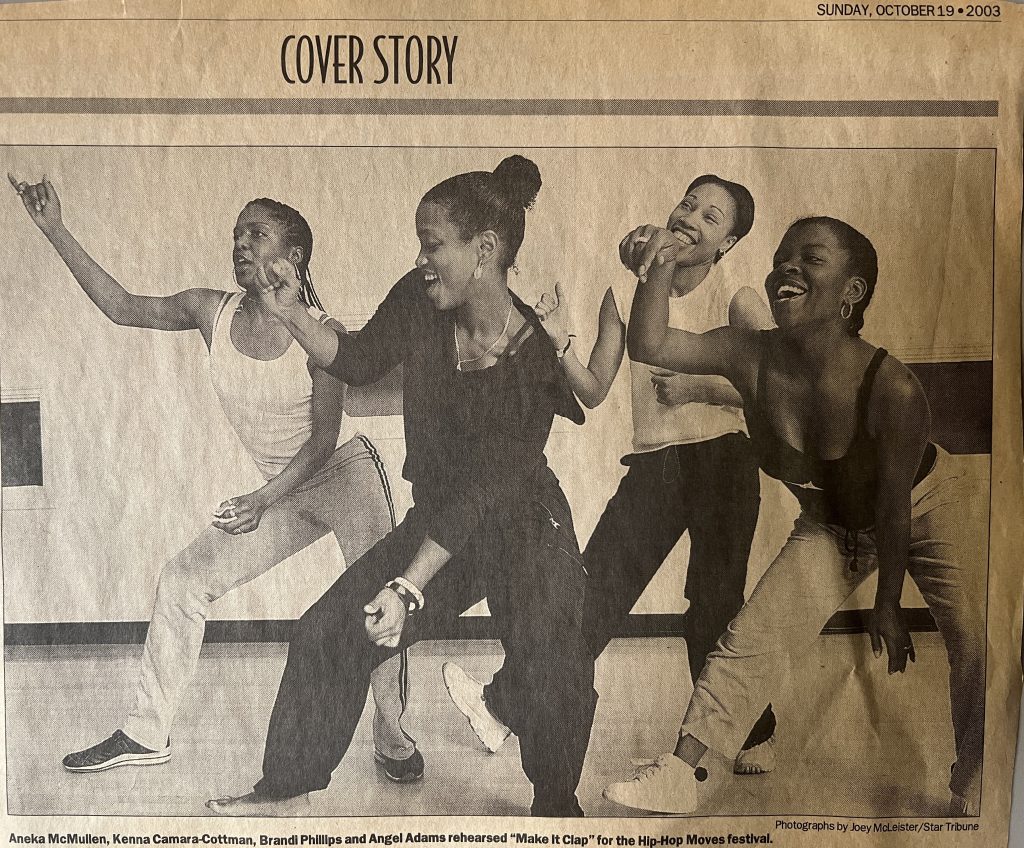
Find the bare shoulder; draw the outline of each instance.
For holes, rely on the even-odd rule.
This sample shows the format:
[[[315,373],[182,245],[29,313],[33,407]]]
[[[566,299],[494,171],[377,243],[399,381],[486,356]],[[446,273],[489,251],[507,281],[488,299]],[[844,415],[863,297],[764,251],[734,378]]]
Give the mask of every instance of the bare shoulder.
[[[221,304],[232,292],[206,288],[190,288],[177,293],[173,297],[186,312],[201,326],[205,323],[212,323]]]
[[[920,429],[927,433],[930,429],[930,410],[923,387],[915,375],[904,363],[892,356],[886,356],[880,364],[871,392],[869,404],[869,421],[876,432],[894,427]]]
[[[875,382],[875,390],[873,394],[886,401],[908,404],[925,397],[924,390],[914,373],[903,362],[890,355],[884,358],[879,366]]]
[[[751,286],[744,286],[736,291],[729,305],[729,322],[731,326],[754,330],[768,329],[774,326],[770,311],[766,303]]]
[[[181,291],[172,297],[178,310],[186,316],[186,320],[194,327],[199,330],[208,348],[212,345],[213,330],[219,310],[231,292],[205,288],[194,288]]]

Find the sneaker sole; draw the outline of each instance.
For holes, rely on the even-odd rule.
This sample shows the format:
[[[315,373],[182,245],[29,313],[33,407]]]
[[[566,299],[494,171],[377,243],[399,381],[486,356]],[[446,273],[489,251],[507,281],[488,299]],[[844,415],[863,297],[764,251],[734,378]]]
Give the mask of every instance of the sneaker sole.
[[[474,734],[482,746],[490,753],[494,754],[500,749],[503,744],[511,735],[511,731],[507,727],[505,734],[497,745],[492,747],[481,735],[474,724],[475,712],[471,707],[468,712],[462,707],[452,693],[452,689],[448,681],[448,673],[447,669],[449,664],[445,663],[442,667],[442,677],[451,701],[468,722]],[[481,716],[480,721],[497,721],[492,716]]]
[[[415,782],[422,779],[424,775],[422,771],[417,774],[410,774],[402,776],[395,776],[388,772],[383,756],[374,751],[374,762],[381,767],[384,774],[391,782],[402,784]]]
[[[162,764],[168,762],[172,755],[168,752],[155,752],[151,754],[126,754],[118,756],[99,764],[83,766],[75,766],[63,765],[66,771],[74,773],[86,773],[97,772],[125,766],[149,766]]]
[[[696,806],[686,809],[680,809],[678,808],[670,810],[662,809],[655,809],[651,807],[641,806],[619,799],[612,797],[607,790],[602,792],[602,797],[606,800],[621,806],[646,812],[664,815],[687,815],[692,813],[696,810]]]

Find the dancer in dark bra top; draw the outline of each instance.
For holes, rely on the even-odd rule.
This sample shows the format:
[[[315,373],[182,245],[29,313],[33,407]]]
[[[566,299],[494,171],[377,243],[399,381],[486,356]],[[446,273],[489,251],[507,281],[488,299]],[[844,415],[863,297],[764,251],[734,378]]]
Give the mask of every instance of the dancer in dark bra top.
[[[878,476],[877,444],[868,427],[868,409],[872,390],[879,367],[888,354],[884,348],[877,349],[866,368],[857,393],[856,412],[856,428],[853,439],[844,455],[832,460],[821,459],[797,450],[774,432],[762,409],[766,397],[765,360],[772,356],[771,331],[762,331],[763,351],[758,370],[756,402],[745,409],[747,426],[760,467],[768,475],[784,483],[799,501],[804,512],[821,523],[837,525],[852,533],[871,528],[875,522]],[[935,463],[936,451],[934,444],[929,441],[914,479],[915,486],[925,478]]]
[[[729,758],[741,744],[749,722],[777,695],[791,658],[807,650],[831,615],[877,566],[878,584],[867,627],[875,657],[888,653],[888,673],[904,672],[915,651],[900,600],[907,573],[918,586],[945,641],[950,665],[951,710],[957,758],[949,784],[951,815],[978,815],[984,730],[985,585],[983,544],[970,538],[969,471],[929,441],[930,413],[923,390],[908,368],[858,336],[878,275],[878,258],[869,240],[848,224],[831,218],[810,218],[792,225],[778,248],[765,287],[778,330],[757,333],[729,327],[699,334],[668,327],[670,282],[678,244],[671,233],[634,231],[619,251],[628,267],[647,281],[638,286],[626,339],[631,358],[682,373],[718,374],[730,380],[743,397],[748,431],[763,470],[786,484],[803,506],[791,535],[709,657],[689,703],[675,749],[629,780],[608,786],[604,797],[625,806],[668,813],[689,813],[699,806],[695,770],[709,747]]]

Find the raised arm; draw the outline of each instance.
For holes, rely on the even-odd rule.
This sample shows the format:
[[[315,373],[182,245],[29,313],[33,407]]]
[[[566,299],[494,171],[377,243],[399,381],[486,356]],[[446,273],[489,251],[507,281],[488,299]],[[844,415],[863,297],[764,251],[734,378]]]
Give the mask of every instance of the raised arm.
[[[869,424],[877,443],[878,481],[875,521],[875,533],[878,562],[878,582],[874,607],[870,619],[869,632],[875,657],[881,657],[883,642],[888,654],[889,674],[905,671],[907,659],[915,660],[913,647],[900,602],[909,555],[911,528],[911,493],[916,475],[926,448],[930,431],[930,412],[924,392],[916,378],[905,366],[890,357],[885,359],[879,369],[872,393],[869,411]]]
[[[563,352],[560,360],[570,387],[582,403],[589,408],[594,408],[605,399],[621,364],[625,347],[625,326],[618,311],[611,288],[607,289],[601,303],[598,319],[598,335],[586,367],[579,359],[572,342],[575,337],[568,332],[568,304],[560,283],[556,283],[554,297],[546,293],[534,308],[557,351]]]
[[[694,402],[717,406],[742,407],[743,403],[741,395],[730,380],[717,375],[692,375],[652,369],[652,381],[657,401],[667,406],[676,406]],[[770,312],[763,300],[749,287],[743,287],[737,291],[729,305],[729,326],[754,331],[771,328],[773,324]]]
[[[675,264],[674,251],[678,243],[672,233],[658,228],[644,227],[630,233],[620,246],[620,253],[628,267],[645,280],[639,283],[633,301],[627,333],[627,347],[630,357],[635,361],[686,374],[716,374],[727,378],[734,386],[741,387],[751,372],[752,363],[756,362],[756,333],[743,328],[725,327],[698,334],[669,327],[669,299]]]
[[[413,293],[419,278],[414,271],[396,284],[358,335],[325,326],[310,315],[298,297],[301,286],[294,266],[286,260],[279,259],[257,272],[260,299],[271,313],[277,315],[303,348],[313,364],[349,385],[362,386],[377,381],[405,359],[410,341],[417,329]]]
[[[224,293],[209,289],[190,289],[164,298],[132,294],[112,277],[88,254],[63,223],[59,196],[51,183],[44,177],[42,182],[34,185],[18,181],[8,173],[9,180],[21,198],[30,217],[57,252],[86,294],[107,317],[118,325],[163,330],[180,330],[201,329],[208,342],[212,319]]]

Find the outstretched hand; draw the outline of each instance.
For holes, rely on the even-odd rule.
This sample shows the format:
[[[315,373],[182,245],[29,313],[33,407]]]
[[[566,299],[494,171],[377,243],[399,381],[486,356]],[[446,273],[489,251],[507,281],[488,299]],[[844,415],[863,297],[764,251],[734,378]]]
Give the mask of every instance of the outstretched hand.
[[[570,320],[568,303],[561,282],[555,282],[554,293],[545,292],[538,303],[534,307],[534,311],[556,349],[560,351],[564,349],[568,343],[570,338],[568,326]]]
[[[256,274],[257,297],[270,314],[283,315],[298,305],[301,283],[296,266],[286,259],[278,258],[267,264],[259,267]]]
[[[59,196],[53,186],[45,175],[40,183],[32,184],[18,180],[8,171],[8,180],[21,199],[33,222],[46,234],[53,231],[61,226],[62,220]]]
[[[882,655],[883,643],[888,656],[888,674],[905,672],[908,658],[911,662],[916,662],[916,656],[909,630],[906,624],[904,611],[898,604],[877,606],[869,613],[868,630],[874,656],[879,659]]]
[[[633,230],[620,242],[619,249],[620,260],[626,268],[636,275],[644,283],[651,268],[675,261],[676,255],[681,246],[677,237],[667,229],[651,225],[644,225]]]

